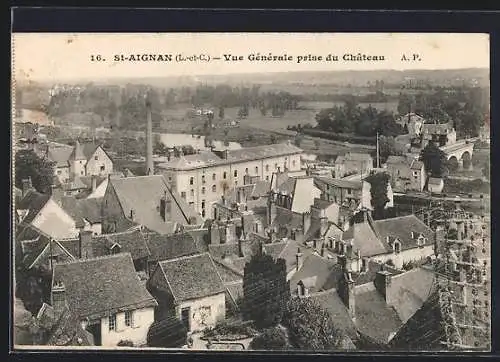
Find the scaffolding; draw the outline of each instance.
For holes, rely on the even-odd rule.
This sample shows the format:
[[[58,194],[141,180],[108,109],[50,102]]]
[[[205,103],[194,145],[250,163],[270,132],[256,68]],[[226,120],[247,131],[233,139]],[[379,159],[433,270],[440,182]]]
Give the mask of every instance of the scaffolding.
[[[439,342],[446,350],[491,350],[491,268],[490,235],[486,231],[486,221],[483,204],[481,216],[475,215],[464,210],[458,201],[451,207],[440,200],[429,200],[429,205],[414,212],[434,231],[435,239],[435,255],[433,268],[440,307],[443,313],[444,333],[445,337]]]

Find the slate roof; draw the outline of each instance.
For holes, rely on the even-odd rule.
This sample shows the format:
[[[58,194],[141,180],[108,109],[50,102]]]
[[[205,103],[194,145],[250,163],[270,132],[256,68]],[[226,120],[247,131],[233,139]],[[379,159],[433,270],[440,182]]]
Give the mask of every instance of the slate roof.
[[[271,226],[275,226],[279,227],[280,226],[288,228],[299,228],[303,226],[303,221],[302,214],[292,211],[288,209],[277,206],[276,209],[276,216],[274,220],[272,220]]]
[[[114,190],[118,198],[124,214],[126,217],[130,217],[130,210],[134,210],[136,217],[135,221],[145,226],[150,229],[163,234],[171,233],[173,228],[171,223],[176,222],[183,224],[187,224],[192,216],[195,219],[197,224],[201,224],[203,221],[200,215],[175,192],[168,187],[162,175],[154,175],[150,176],[145,176],[129,177],[110,180],[109,184]],[[161,197],[164,197],[165,191],[172,201],[171,220],[166,222],[162,218],[158,209]]]
[[[198,247],[193,237],[188,233],[183,233],[168,235],[163,235],[156,233],[147,233],[145,238],[149,252],[149,261],[161,261],[176,258],[183,256],[195,254],[199,252]]]
[[[76,261],[64,264],[56,264],[53,273],[53,285],[58,281],[64,283],[66,299],[70,310],[80,318],[98,319],[120,311],[132,310],[157,306],[156,302],[146,289],[137,276],[130,253],[121,253],[109,256]]]
[[[303,254],[304,259],[313,252],[303,245],[294,240],[286,240],[288,241],[269,244],[264,244],[264,249],[267,254],[273,257],[273,259],[278,259],[280,258],[285,260],[287,273],[295,269],[297,264],[296,257],[298,250]]]
[[[251,196],[253,198],[258,198],[265,197],[270,192],[271,186],[270,182],[264,181],[258,181],[255,185],[252,191]]]
[[[419,218],[412,214],[412,215],[403,216],[392,218],[373,221],[373,227],[382,242],[387,244],[386,239],[388,237],[398,238],[401,243],[402,250],[406,250],[411,248],[418,247],[417,240],[412,238],[412,232],[423,235],[426,239],[425,245],[430,245],[434,243],[434,235],[432,230],[422,221]],[[389,249],[389,244],[385,246]]]
[[[218,273],[215,265],[212,259],[208,253],[197,254],[159,262],[160,267],[165,276],[176,302],[206,297],[225,292],[225,287],[220,275]]]
[[[50,195],[40,193],[31,189],[17,204],[16,207],[17,210],[29,210],[28,214],[25,217],[22,221],[22,223],[27,224],[31,223],[42,209],[48,201],[50,199]]]

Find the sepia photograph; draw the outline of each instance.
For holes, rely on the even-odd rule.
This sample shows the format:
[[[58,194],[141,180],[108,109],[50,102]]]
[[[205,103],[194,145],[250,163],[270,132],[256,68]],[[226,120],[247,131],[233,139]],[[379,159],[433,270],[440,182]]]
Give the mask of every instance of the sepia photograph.
[[[15,351],[50,350],[191,351],[382,352],[491,352],[490,98],[490,35],[475,33],[200,33],[11,33],[12,244],[12,338]]]

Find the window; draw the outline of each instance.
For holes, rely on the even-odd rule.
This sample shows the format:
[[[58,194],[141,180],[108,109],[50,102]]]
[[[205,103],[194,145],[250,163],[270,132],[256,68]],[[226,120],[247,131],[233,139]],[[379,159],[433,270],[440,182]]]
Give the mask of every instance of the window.
[[[96,160],[98,160],[98,156],[97,155],[93,158]]]
[[[125,325],[129,327],[133,327],[134,326],[133,321],[133,311],[126,311],[125,314]]]
[[[202,187],[201,192],[203,194],[205,194],[205,187]]]
[[[194,183],[194,178],[192,177],[190,177],[190,185],[193,185]]]
[[[268,181],[269,181],[269,176],[266,176],[265,180]]]
[[[401,251],[401,245],[400,243],[396,241],[394,244],[394,250],[396,254],[399,254]]]
[[[213,185],[212,188],[212,192],[214,192],[215,194],[216,190],[216,185]]]
[[[418,171],[414,171],[413,174],[413,176],[417,177],[418,175]]]
[[[194,189],[191,189],[190,192],[191,196],[194,197]]]
[[[108,317],[109,332],[110,331],[115,331],[116,329],[116,315],[114,314]]]
[[[205,200],[202,200],[201,206],[203,210],[204,208],[205,210]]]
[[[257,167],[255,167],[255,173],[258,174],[259,170],[259,168]]]
[[[100,167],[101,172],[102,171],[105,171],[105,166],[104,165]]]
[[[245,174],[248,174],[248,168],[245,168]],[[235,178],[237,175],[235,172]],[[236,170],[234,171],[236,172]]]
[[[205,175],[202,175],[202,183],[205,184]]]
[[[223,179],[226,179],[227,177],[227,172],[224,172],[223,175]]]
[[[269,171],[269,165],[266,165],[265,168],[266,171]]]
[[[81,171],[81,175],[84,175],[84,171]]]
[[[186,192],[182,191],[184,192],[181,192],[181,198],[186,199]]]
[[[204,209],[203,209],[201,213],[201,216],[204,217],[205,217],[206,213]]]
[[[237,170],[234,170],[234,177],[237,177],[238,175],[238,174]]]
[[[295,167],[296,163],[296,161],[294,160],[292,160],[292,166]]]
[[[212,178],[212,180],[216,180],[216,175],[217,174],[213,173]]]

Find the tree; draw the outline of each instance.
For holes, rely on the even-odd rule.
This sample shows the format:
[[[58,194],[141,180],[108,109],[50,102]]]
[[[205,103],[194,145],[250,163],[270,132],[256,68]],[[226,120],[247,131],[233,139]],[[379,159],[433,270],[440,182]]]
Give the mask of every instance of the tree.
[[[318,350],[335,350],[342,349],[342,344],[345,337],[340,330],[336,328],[330,314],[311,298],[302,298],[296,297],[289,300],[283,315],[282,322],[283,326],[287,328],[290,342],[292,346],[299,349]]]
[[[15,167],[15,183],[17,187],[22,187],[22,180],[31,178],[33,187],[38,191],[43,193],[49,191],[53,181],[54,173],[53,165],[49,160],[40,157],[32,150],[23,150],[16,152]]]
[[[153,323],[148,331],[147,338],[147,343],[149,347],[179,348],[186,344],[187,338],[187,330],[183,323],[175,316],[172,315]]]
[[[224,119],[225,112],[224,107],[221,106],[219,109],[219,119]]]
[[[14,343],[18,345],[35,345],[39,341],[41,329],[36,320],[30,312],[26,310],[21,299],[15,298],[14,312],[13,325],[14,339]]]
[[[257,328],[265,328],[276,325],[280,322],[283,311],[290,296],[290,292],[289,283],[286,279],[286,265],[285,260],[281,259],[275,260],[270,256],[263,253],[257,253],[245,266],[244,270],[243,285],[243,315],[245,319],[254,321]]]
[[[286,330],[280,326],[270,328],[266,329],[259,335],[254,338],[249,345],[249,349],[254,350],[286,350],[291,348],[288,340],[288,336]]]
[[[398,148],[394,137],[379,136],[379,151],[380,161],[381,163],[385,163],[388,157],[392,155],[401,155],[403,154],[402,150]]]
[[[447,172],[447,159],[446,155],[443,151],[439,149],[434,142],[429,142],[427,146],[421,151],[420,155],[420,159],[424,164],[425,170],[430,173],[433,177],[439,178],[444,176]]]
[[[383,217],[386,204],[390,201],[387,194],[387,190],[389,182],[389,175],[384,172],[380,172],[368,176],[365,180],[370,184],[371,204],[374,209],[374,218],[378,219]]]

